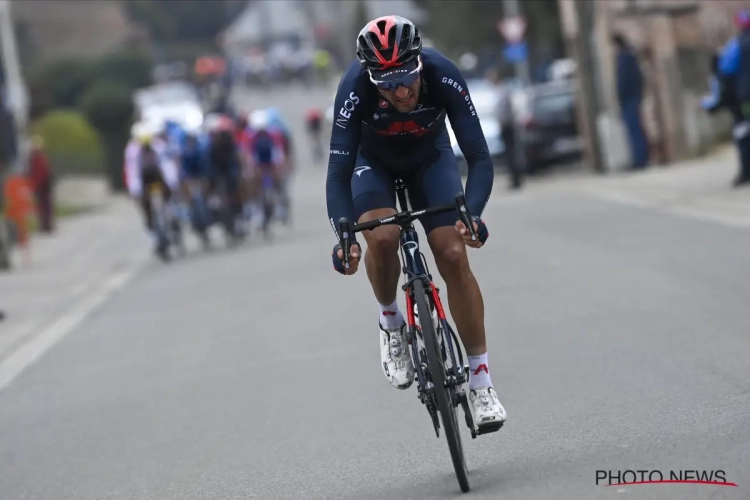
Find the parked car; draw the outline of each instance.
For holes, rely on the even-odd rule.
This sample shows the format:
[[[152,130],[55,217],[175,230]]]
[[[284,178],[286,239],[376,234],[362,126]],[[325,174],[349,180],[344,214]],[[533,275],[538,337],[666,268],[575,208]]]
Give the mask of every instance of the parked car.
[[[532,86],[526,89],[515,104],[517,120],[521,130],[521,139],[527,172],[532,172],[550,163],[581,157],[583,147],[576,121],[574,81],[564,80]]]
[[[501,159],[505,149],[501,136],[501,131],[497,115],[498,93],[491,85],[484,80],[470,80],[467,83],[473,104],[479,118],[491,157],[497,162]],[[462,172],[466,170],[465,157],[458,144],[453,130],[448,119],[447,124],[452,147],[458,159]]]

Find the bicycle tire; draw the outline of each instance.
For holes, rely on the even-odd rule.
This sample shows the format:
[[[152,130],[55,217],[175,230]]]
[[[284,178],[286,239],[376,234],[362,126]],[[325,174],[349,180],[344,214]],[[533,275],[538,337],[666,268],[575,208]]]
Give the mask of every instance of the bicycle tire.
[[[419,280],[415,280],[412,286],[418,314],[420,318],[429,318],[429,321],[420,321],[424,341],[429,365],[429,370],[435,389],[436,398],[441,421],[449,448],[457,479],[462,492],[467,493],[470,489],[468,474],[456,414],[456,409],[452,402],[451,393],[445,386],[445,372],[443,360],[437,337],[436,327],[433,323],[432,316],[423,282]]]
[[[150,194],[150,205],[149,209],[151,213],[153,228],[156,232],[158,239],[158,245],[163,247],[165,240],[169,246],[169,237],[167,233],[168,229],[166,226],[165,219],[164,200],[161,194]]]

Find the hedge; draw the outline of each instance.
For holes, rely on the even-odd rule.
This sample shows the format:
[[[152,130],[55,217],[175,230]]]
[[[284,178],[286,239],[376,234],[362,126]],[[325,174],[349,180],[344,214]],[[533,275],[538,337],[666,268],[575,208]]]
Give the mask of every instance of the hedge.
[[[104,174],[104,154],[98,133],[83,115],[73,111],[63,110],[56,110],[46,114],[32,124],[33,133],[42,137],[45,142],[45,148],[51,162],[54,175],[70,173],[93,174]]]

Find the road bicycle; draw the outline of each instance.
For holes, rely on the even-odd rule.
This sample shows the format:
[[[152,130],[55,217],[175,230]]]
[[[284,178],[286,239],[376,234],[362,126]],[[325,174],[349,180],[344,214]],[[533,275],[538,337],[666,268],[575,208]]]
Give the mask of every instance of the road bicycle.
[[[162,260],[167,261],[171,260],[170,248],[174,247],[178,249],[181,255],[184,255],[186,251],[179,221],[174,213],[174,206],[167,202],[165,194],[165,186],[160,182],[152,182],[147,185],[154,229],[158,237],[158,253]]]
[[[502,427],[502,423],[480,429],[475,428],[464,384],[468,382],[470,369],[464,357],[462,344],[447,320],[439,295],[439,290],[434,284],[424,256],[421,252],[417,233],[413,223],[421,216],[457,210],[465,226],[469,229],[472,240],[478,239],[462,192],[458,193],[454,203],[413,211],[407,210],[406,189],[402,179],[396,179],[396,192],[401,212],[389,217],[352,225],[345,217],[339,220],[340,244],[345,257],[344,264],[348,269],[352,237],[355,233],[373,229],[383,225],[396,225],[400,227],[400,252],[405,282],[402,288],[406,295],[407,337],[415,369],[419,400],[426,406],[438,439],[442,422],[459,486],[464,493],[470,490],[468,474],[458,423],[458,406],[463,409],[465,421],[474,439],[480,434],[497,431]]]

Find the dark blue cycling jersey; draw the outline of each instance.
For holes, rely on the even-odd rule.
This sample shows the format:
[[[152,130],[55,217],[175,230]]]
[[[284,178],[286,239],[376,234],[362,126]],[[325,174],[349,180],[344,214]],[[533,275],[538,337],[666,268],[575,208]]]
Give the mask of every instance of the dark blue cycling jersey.
[[[412,167],[428,158],[440,156],[435,143],[446,133],[445,117],[449,118],[459,146],[468,163],[468,178],[466,186],[467,205],[472,214],[480,217],[490,196],[494,177],[494,170],[485,138],[465,81],[455,64],[435,49],[425,48],[422,52],[422,86],[416,108],[409,113],[400,113],[383,97],[369,79],[369,75],[356,60],[350,64],[340,82],[334,104],[335,114],[332,130],[326,189],[328,216],[333,229],[337,233],[338,220],[343,216],[353,220],[354,212],[351,183],[358,152],[398,172],[408,173]]]

